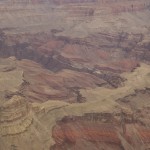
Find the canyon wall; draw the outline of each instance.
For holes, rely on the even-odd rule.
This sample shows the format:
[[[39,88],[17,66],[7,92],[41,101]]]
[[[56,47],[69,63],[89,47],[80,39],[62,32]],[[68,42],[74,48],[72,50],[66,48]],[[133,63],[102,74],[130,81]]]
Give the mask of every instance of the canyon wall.
[[[149,0],[46,0],[9,0],[0,2],[0,106],[0,149],[3,150],[90,150],[147,150],[150,146],[150,90],[150,12],[149,8],[150,4]]]
[[[130,149],[139,149],[144,148],[144,149],[148,148],[150,143],[149,136],[150,129],[146,127],[139,125],[136,123],[137,121],[132,113],[133,112],[126,111],[122,111],[119,113],[114,114],[104,113],[88,113],[81,117],[79,116],[72,116],[64,117],[61,121],[57,122],[57,124],[53,129],[53,137],[55,140],[56,144],[49,149],[52,150],[57,150],[78,149],[84,149],[85,144],[88,144],[87,148],[90,149],[115,149],[119,150]]]
[[[1,14],[0,16],[1,22],[0,28],[3,28],[6,32],[11,33],[40,32],[48,32],[56,29],[62,32],[61,35],[68,35],[78,37],[84,36],[84,37],[93,32],[101,31],[108,26],[108,32],[116,32],[116,30],[124,30],[132,26],[132,17],[135,17],[138,22],[138,27],[135,22],[134,27],[139,29],[134,29],[132,28],[130,32],[134,32],[139,33],[143,32],[143,28],[145,28],[150,23],[143,20],[144,18],[148,21],[149,19],[147,14],[149,9],[149,5],[150,5],[148,0],[141,1],[137,0],[131,1],[74,1],[67,0],[69,1],[12,1],[13,4],[6,2],[8,3],[3,2],[0,6],[0,10]],[[143,18],[139,22],[138,18],[139,12],[142,12]],[[107,15],[108,19],[105,19],[104,15]],[[122,16],[125,12],[124,19],[122,19]],[[98,24],[97,22],[103,22],[102,24]],[[80,29],[81,28],[81,31],[76,31]]]

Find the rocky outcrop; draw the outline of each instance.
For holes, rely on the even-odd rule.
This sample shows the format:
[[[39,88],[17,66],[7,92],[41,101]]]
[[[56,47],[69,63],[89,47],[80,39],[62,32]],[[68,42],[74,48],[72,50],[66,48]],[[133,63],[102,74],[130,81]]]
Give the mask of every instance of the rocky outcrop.
[[[10,100],[3,102],[0,107],[0,135],[3,136],[16,134],[24,132],[30,125],[32,122],[31,110],[30,106],[27,102],[23,97],[14,95]]]
[[[0,150],[7,150],[72,150],[147,150],[150,146],[150,126],[149,79],[150,75],[149,71],[150,55],[150,25],[149,0],[44,0],[8,0],[7,2],[3,0],[0,4],[0,58],[0,74]]]
[[[0,56],[3,57],[15,56],[18,60],[26,59],[38,62],[45,68],[51,70],[49,71],[56,72],[64,70],[62,69],[67,69],[71,70],[75,73],[77,72],[81,73],[88,74],[96,79],[94,76],[106,81],[109,86],[117,88],[117,87],[122,86],[125,79],[121,78],[119,74],[123,72],[133,71],[135,68],[139,67],[139,61],[145,62],[145,61],[149,62],[149,54],[148,47],[143,44],[145,40],[143,34],[130,34],[123,32],[116,34],[110,34],[98,33],[85,38],[73,38],[58,36],[53,36],[50,34],[27,34],[12,36],[7,36],[3,35],[5,41],[3,46],[0,51]],[[101,86],[102,84],[97,83],[98,86]],[[64,98],[63,94],[59,94]]]
[[[124,80],[117,74],[126,71],[131,71],[137,67],[138,67],[138,60],[134,59],[133,60],[124,58],[120,60],[120,56],[125,58],[124,51],[117,51],[115,50],[117,42],[114,42],[114,48],[110,51],[104,49],[108,49],[108,45],[109,41],[106,39],[107,46],[99,45],[100,40],[104,40],[101,38],[108,38],[104,36],[106,35],[99,36],[99,38],[94,37],[90,37],[83,40],[77,39],[72,39],[61,37],[53,38],[51,36],[51,40],[48,40],[48,35],[44,34],[38,35],[22,35],[22,37],[18,37],[14,38],[10,36],[7,37],[5,41],[6,42],[4,48],[1,49],[0,54],[3,57],[15,56],[19,60],[23,59],[27,59],[35,61],[41,64],[46,68],[54,72],[60,71],[64,69],[71,69],[74,73],[78,72],[88,74],[96,79],[94,76],[106,81],[110,86],[115,87],[121,86]],[[93,38],[95,40],[92,42],[88,42]],[[103,50],[97,47],[103,47]],[[102,84],[97,83],[100,87]],[[22,40],[25,41],[27,42],[22,42]],[[30,67],[27,63],[26,65]]]
[[[109,71],[114,72],[132,71],[134,69],[138,66],[138,60],[146,60],[141,56],[137,56],[135,49],[138,47],[138,43],[142,43],[142,34],[136,35],[130,35],[127,33],[118,33],[118,35],[107,35],[99,33],[98,35],[90,36],[84,39],[70,39],[66,37],[59,37],[47,39],[49,35],[41,34],[40,36],[35,34],[31,35],[22,35],[22,37],[7,37],[5,41],[5,47],[1,48],[0,55],[4,57],[12,56],[12,55],[19,59],[29,59],[41,63],[45,67],[51,70],[57,71],[61,69],[84,70],[82,69],[91,70],[96,69]],[[143,50],[141,48],[141,53]]]
[[[27,96],[29,101],[41,101],[41,102],[49,100],[61,100],[69,102],[75,102],[80,101],[80,97],[82,100],[82,96],[76,91],[85,88],[90,87],[92,88],[97,87],[97,83],[98,84],[102,86],[107,83],[103,80],[93,75],[87,73],[81,72],[71,71],[66,69],[56,73],[51,72],[38,66],[38,64],[31,61],[30,61],[25,60],[18,63],[19,67],[19,68],[24,70],[24,80],[25,80],[27,84],[22,87],[23,88],[22,93]]]
[[[88,148],[96,149],[96,147],[101,148],[109,148],[121,150],[122,149],[121,142],[118,136],[115,128],[112,124],[100,123],[101,122],[100,120],[104,117],[105,119],[110,118],[111,115],[110,114],[106,114],[107,118],[106,118],[102,115],[96,114],[88,114],[82,117],[69,117],[63,118],[63,120],[56,125],[53,130],[53,138],[55,139],[56,145],[55,144],[52,148],[51,146],[51,150],[57,150],[61,149],[66,150],[70,147],[70,149],[78,149],[76,148],[84,149],[83,145],[86,143],[88,143]],[[99,118],[99,120],[94,120],[97,118]]]
[[[57,124],[53,129],[53,137],[55,140],[56,144],[49,149],[52,150],[61,150],[76,149],[81,148],[79,149],[84,149],[85,144],[88,143],[88,148],[91,149],[103,149],[114,149],[121,150],[130,148],[132,149],[136,149],[140,150],[142,147],[146,148],[148,147],[150,143],[149,138],[149,133],[150,129],[137,124],[135,126],[135,123],[133,119],[133,114],[126,110],[124,110],[119,113],[112,114],[106,113],[100,113],[102,114],[94,113],[89,113],[81,117],[74,116],[66,117],[61,120]],[[119,121],[118,119],[116,120],[119,116]]]
[[[142,90],[135,90],[135,93],[122,98],[118,100],[117,101],[122,104],[127,105],[127,106],[132,108],[133,109],[137,109],[137,110],[142,108],[143,107],[149,106],[149,99],[150,89],[148,88],[146,88]],[[143,102],[144,100],[144,104]]]

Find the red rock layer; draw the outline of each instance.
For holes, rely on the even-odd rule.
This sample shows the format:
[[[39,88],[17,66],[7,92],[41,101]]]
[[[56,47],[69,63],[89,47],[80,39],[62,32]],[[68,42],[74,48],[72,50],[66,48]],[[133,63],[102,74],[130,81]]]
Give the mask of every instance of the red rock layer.
[[[150,144],[150,129],[148,128],[138,128],[137,130],[140,137],[144,144],[145,142],[145,144],[148,143]]]
[[[98,142],[107,142],[119,144],[120,142],[119,138],[118,137],[114,127],[112,125],[106,124],[97,124],[86,122],[82,122],[84,123],[76,124],[70,123],[61,125],[61,130],[59,127],[55,127],[53,133],[56,140],[57,144],[61,145],[63,140],[67,139],[70,142],[74,143],[76,142],[78,138],[82,138],[89,141]]]
[[[101,150],[102,147],[105,150],[109,149],[112,150],[121,150],[128,149],[128,147],[133,148],[131,149],[141,150],[144,146],[145,150],[149,145],[150,147],[150,129],[140,125],[140,124],[134,122],[138,122],[136,121],[130,120],[130,121],[127,119],[134,117],[129,115],[124,118],[124,121],[121,121],[121,118],[116,120],[112,115],[108,113],[104,114],[99,114],[97,113],[93,114],[88,113],[81,117],[74,117],[76,116],[69,117],[65,117],[60,121],[58,121],[56,126],[53,129],[52,135],[55,141],[55,145],[51,147],[51,149],[49,150],[76,150],[79,148],[82,150],[88,149]],[[86,148],[86,144],[88,145]]]
[[[122,35],[126,33],[120,33],[120,35],[113,35],[97,34],[93,36],[88,37],[84,39],[73,39],[62,37],[58,37],[57,39],[53,38],[49,38],[48,35],[40,34],[42,35],[24,35],[16,37],[7,37],[6,42],[10,46],[3,51],[3,49],[0,53],[0,55],[9,56],[15,56],[19,59],[29,59],[34,61],[39,62],[47,68],[50,69],[54,69],[58,70],[62,68],[67,68],[74,67],[78,69],[80,68],[91,69],[91,70],[95,68],[102,70],[114,71],[115,72],[131,71],[138,66],[138,60],[134,58],[138,55],[134,52],[132,52],[132,47],[129,46],[133,44],[136,48],[136,43],[140,42],[141,35],[132,35],[132,40],[129,34]],[[124,40],[123,39],[118,44],[119,38],[119,37],[123,36]],[[121,50],[117,51],[116,50],[118,46]]]
[[[81,150],[87,149],[85,148],[87,147],[82,148],[85,143],[89,143],[89,147],[87,148],[95,149],[99,149],[102,147],[108,148],[111,149],[122,150],[121,142],[116,131],[115,127],[111,124],[102,123],[89,121],[78,120],[78,121],[73,120],[71,121],[67,121],[63,122],[63,121],[53,128],[53,137],[56,143],[55,146],[52,147],[51,150],[69,150],[69,148],[72,150],[72,149],[76,150],[80,147]],[[94,146],[93,144],[94,142]]]
[[[56,73],[54,73],[42,68],[39,64],[35,63],[32,61],[26,60],[22,60],[22,61],[18,63],[18,67],[24,70],[24,79],[26,83],[22,88],[24,89],[23,92],[24,95],[27,96],[29,101],[38,101],[57,100],[61,100],[69,102],[77,102],[77,99],[78,95],[76,92],[76,88],[85,88],[89,87],[93,88],[97,86],[97,83],[101,85],[106,83],[105,81],[93,75],[87,73],[68,70],[67,69]]]
[[[72,39],[68,37],[53,37],[49,34],[42,33],[40,34],[34,34],[32,35],[28,34],[8,36],[5,37],[5,45],[3,45],[4,48],[0,50],[0,56],[3,57],[15,56],[18,60],[25,59],[29,60],[22,60],[18,65],[24,72],[24,77],[27,84],[24,86],[25,90],[23,91],[30,101],[41,100],[39,101],[56,100],[63,100],[71,102],[76,102],[77,98],[76,89],[87,88],[94,88],[98,86],[112,87],[116,87],[123,86],[122,82],[125,80],[120,77],[119,73],[126,71],[133,71],[139,65],[138,61],[149,61],[149,57],[148,48],[143,46],[139,47],[137,43],[142,41],[142,34],[130,34],[122,32],[117,34],[112,35],[108,34],[100,33],[95,34],[82,39],[80,38],[76,38]],[[34,61],[40,63],[42,66],[39,66],[38,64],[33,62]],[[137,55],[136,51],[141,52]],[[47,69],[41,68],[44,67]]]

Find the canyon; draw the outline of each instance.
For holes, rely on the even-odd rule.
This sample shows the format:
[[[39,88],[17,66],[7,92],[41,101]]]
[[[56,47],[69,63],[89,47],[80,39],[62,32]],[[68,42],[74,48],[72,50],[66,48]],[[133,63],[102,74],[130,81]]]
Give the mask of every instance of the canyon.
[[[1,0],[0,3],[0,150],[95,150],[148,150],[150,147],[150,117],[149,113],[150,109],[150,0],[55,0]]]

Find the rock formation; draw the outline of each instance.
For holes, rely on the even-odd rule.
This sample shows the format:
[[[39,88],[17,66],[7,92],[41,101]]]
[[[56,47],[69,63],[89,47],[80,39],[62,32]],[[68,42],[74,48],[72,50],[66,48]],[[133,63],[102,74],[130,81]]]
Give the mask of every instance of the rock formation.
[[[44,0],[9,0],[5,1],[0,1],[0,101],[0,150],[98,150],[147,150],[150,146],[150,117],[149,113],[150,109],[150,66],[150,4],[149,0]]]
[[[126,111],[122,111],[119,113],[117,113],[113,115],[108,113],[102,113],[100,114],[96,113],[86,114],[82,117],[78,116],[65,117],[60,121],[57,124],[53,129],[53,137],[55,140],[56,144],[49,149],[51,150],[57,150],[78,149],[85,149],[85,145],[86,145],[88,149],[113,149],[121,150],[130,148],[133,149],[148,148],[150,143],[149,136],[150,128],[147,128],[137,124],[135,122],[133,114]],[[139,148],[139,144],[141,144],[140,146]]]
[[[20,96],[14,96],[8,101],[6,101],[1,104],[0,109],[1,118],[0,119],[0,135],[3,136],[17,134],[24,132],[30,125],[32,122],[32,117],[30,115],[30,107],[24,98]]]

